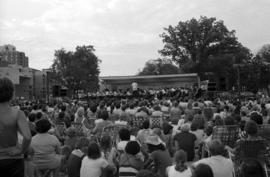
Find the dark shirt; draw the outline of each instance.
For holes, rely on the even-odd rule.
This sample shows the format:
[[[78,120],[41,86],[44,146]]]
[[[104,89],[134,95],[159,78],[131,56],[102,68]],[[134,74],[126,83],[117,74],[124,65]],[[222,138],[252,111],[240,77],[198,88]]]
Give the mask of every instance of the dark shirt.
[[[182,132],[177,134],[176,134],[174,138],[175,142],[176,140],[178,144],[178,149],[180,149],[184,150],[187,154],[187,160],[189,161],[193,161],[195,153],[194,149],[196,138],[197,137],[193,134],[188,132]]]
[[[159,150],[152,152],[151,155],[150,155],[153,160],[155,164],[155,166],[157,170],[158,175],[162,177],[167,175],[165,175],[166,173],[166,169],[167,167],[172,165],[172,160],[168,151],[169,150],[163,150],[165,151]]]
[[[74,153],[72,153],[69,157],[67,164],[68,173],[68,177],[80,177],[80,171],[82,160],[84,156],[79,155]]]

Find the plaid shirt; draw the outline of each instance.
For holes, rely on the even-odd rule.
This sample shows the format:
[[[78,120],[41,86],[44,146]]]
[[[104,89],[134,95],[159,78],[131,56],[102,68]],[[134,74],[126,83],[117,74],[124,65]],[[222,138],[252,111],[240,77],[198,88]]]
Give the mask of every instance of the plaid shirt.
[[[235,146],[236,141],[241,137],[239,136],[241,131],[239,127],[240,126],[215,126],[213,130],[212,139],[217,139],[221,140],[221,142],[225,145],[230,146],[228,147],[234,148]]]

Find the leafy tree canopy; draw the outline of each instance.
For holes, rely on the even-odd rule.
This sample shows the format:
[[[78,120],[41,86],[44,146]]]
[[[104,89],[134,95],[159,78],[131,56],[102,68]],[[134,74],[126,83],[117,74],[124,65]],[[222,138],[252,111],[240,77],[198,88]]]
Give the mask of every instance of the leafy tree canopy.
[[[262,60],[263,61],[269,63],[270,63],[270,44],[266,44],[262,46],[257,53],[257,57],[258,55]]]
[[[95,50],[93,46],[89,45],[90,46],[77,46],[75,52],[71,51],[67,51],[64,49],[56,50],[54,55],[55,55],[54,61],[52,65],[52,69],[55,77],[73,93],[77,90],[91,91],[95,91],[98,89],[99,79],[98,79],[100,71],[99,70],[99,63],[101,62],[95,54]]]
[[[180,71],[178,67],[172,63],[172,61],[165,59],[158,59],[154,60],[150,60],[146,62],[144,67],[143,70],[137,75],[157,75],[174,74],[178,74]]]
[[[249,50],[241,45],[236,38],[234,29],[230,32],[221,20],[216,20],[216,18],[209,18],[202,15],[198,20],[194,18],[190,20],[183,22],[180,21],[175,27],[171,26],[164,28],[165,31],[161,35],[164,45],[163,49],[160,50],[161,55],[169,58],[177,64],[182,69],[186,72],[193,72],[195,71],[201,75],[204,72],[209,72],[209,70],[213,70],[215,65],[216,64],[220,63],[220,59],[224,60],[223,63],[226,62],[230,68],[233,62],[239,63],[243,62],[248,59],[252,56]],[[216,72],[220,72],[217,69]]]

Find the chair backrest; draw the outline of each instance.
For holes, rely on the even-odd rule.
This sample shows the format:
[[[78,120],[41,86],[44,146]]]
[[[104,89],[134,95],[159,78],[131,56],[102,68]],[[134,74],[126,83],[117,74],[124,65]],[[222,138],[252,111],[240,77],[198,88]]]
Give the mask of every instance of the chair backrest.
[[[266,152],[265,139],[257,139],[253,140],[241,140],[239,143],[239,160],[245,159],[248,158],[254,158],[256,159],[264,157],[264,156]]]
[[[163,118],[159,116],[152,116],[152,118],[151,116],[149,120],[150,122],[150,127],[153,128],[162,128],[163,122]]]
[[[270,124],[263,124],[265,125],[260,125],[258,128],[258,136],[262,137],[263,138],[268,142],[266,143],[270,143]]]
[[[212,137],[212,139],[219,139],[223,144],[228,146],[232,148],[234,148],[237,140],[239,139],[239,135],[241,130],[239,126],[237,125],[223,125],[225,126],[220,126],[214,127]]]
[[[138,129],[142,127],[144,121],[148,119],[145,117],[140,117],[132,116],[130,120],[131,127],[133,127],[138,128]]]

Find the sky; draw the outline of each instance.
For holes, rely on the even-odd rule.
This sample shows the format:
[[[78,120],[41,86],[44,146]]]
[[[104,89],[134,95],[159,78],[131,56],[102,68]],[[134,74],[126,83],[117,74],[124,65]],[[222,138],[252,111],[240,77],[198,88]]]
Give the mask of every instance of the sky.
[[[130,75],[135,75],[142,69],[146,61],[160,57],[158,52],[163,46],[162,41],[159,35],[164,31],[163,28],[170,25],[176,26],[179,21],[185,21],[194,17],[199,18],[200,16],[215,17],[219,20],[223,20],[229,30],[236,30],[236,35],[241,43],[255,53],[261,46],[270,42],[270,0],[0,0],[0,45],[9,44],[15,45],[18,51],[24,51],[29,58],[30,67],[40,69],[45,68],[49,68],[54,58],[54,51],[61,48],[74,51],[77,45],[93,45],[96,50],[96,54],[102,61],[100,65],[101,76]]]

